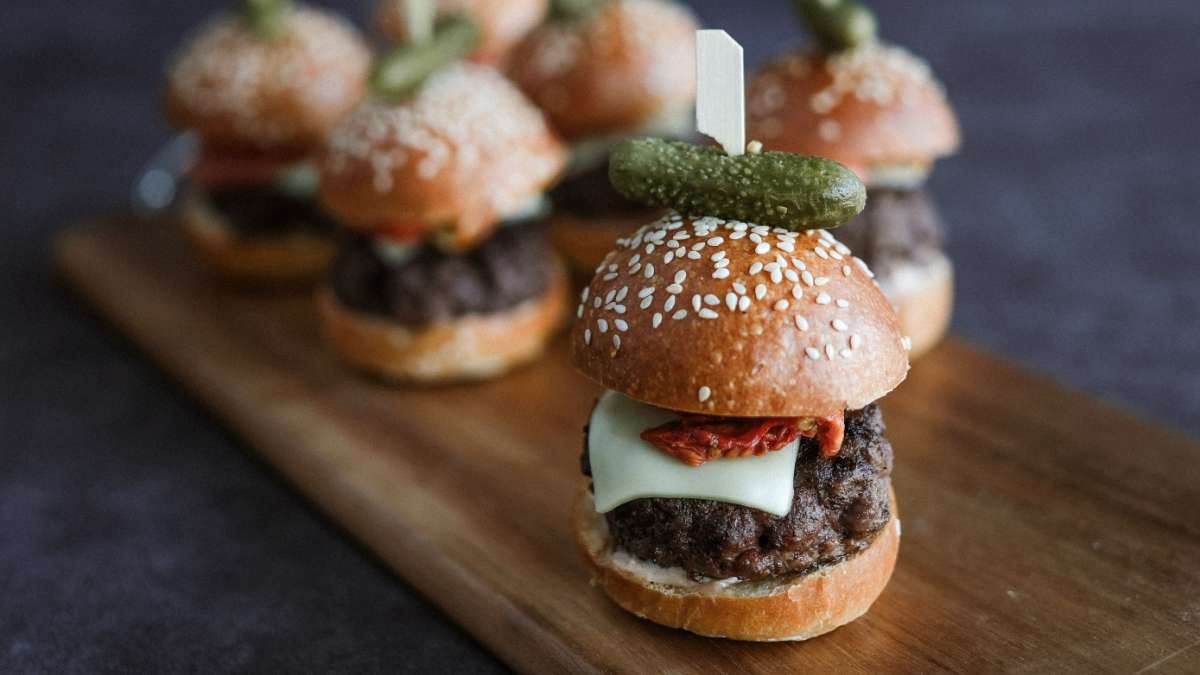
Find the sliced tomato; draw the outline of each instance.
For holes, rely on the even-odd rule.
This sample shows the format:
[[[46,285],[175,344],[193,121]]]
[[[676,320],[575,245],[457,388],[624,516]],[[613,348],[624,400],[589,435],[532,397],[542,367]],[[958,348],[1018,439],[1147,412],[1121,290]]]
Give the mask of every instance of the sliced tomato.
[[[305,158],[302,152],[252,152],[205,146],[189,174],[190,180],[197,185],[206,189],[214,189],[242,185],[253,185],[273,182],[279,174]]]
[[[816,418],[740,418],[688,415],[642,432],[641,438],[665,453],[693,466],[698,466],[710,460],[727,457],[758,456],[781,449],[801,436],[818,438],[820,453],[825,458],[835,456],[840,449],[844,435],[844,415]]]

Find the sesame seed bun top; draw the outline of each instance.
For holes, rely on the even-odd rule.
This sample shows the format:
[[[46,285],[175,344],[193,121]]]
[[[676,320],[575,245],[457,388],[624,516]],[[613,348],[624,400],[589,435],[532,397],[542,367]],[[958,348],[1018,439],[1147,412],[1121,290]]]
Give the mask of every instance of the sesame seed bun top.
[[[761,141],[765,148],[816,155],[833,159],[855,170],[868,186],[881,186],[899,181],[905,188],[922,181],[934,160],[953,153],[959,145],[959,126],[941,87],[924,61],[899,47],[872,42],[835,54],[791,52],[767,64],[751,79],[747,92],[747,137]]]
[[[904,379],[908,370],[907,344],[894,313],[864,264],[825,230],[798,233],[709,217],[694,219],[672,214],[640,229],[608,255],[583,293],[572,332],[572,355],[575,366],[596,382],[632,398],[667,409],[722,416],[785,417],[820,416],[860,408],[888,393]]]
[[[309,8],[297,7],[287,15],[281,34],[275,40],[260,40],[236,13],[220,15],[202,28],[187,42],[169,65],[165,106],[168,119],[178,128],[195,129],[208,144],[269,149],[312,147],[320,143],[330,128],[364,96],[370,59],[369,50],[352,26],[338,17]]]
[[[480,31],[480,41],[471,55],[472,60],[482,63],[501,65],[507,62],[507,58],[514,46],[543,20],[548,8],[548,0],[436,0],[438,15],[465,13],[474,20]],[[395,0],[379,0],[374,15],[374,23],[379,33],[391,42],[401,42],[407,39],[407,28],[400,3]]]
[[[661,114],[689,104],[695,97],[694,33],[698,26],[694,16],[680,5],[662,0],[611,0],[601,5],[586,21],[550,22],[533,32],[515,51],[510,75],[547,114],[555,128],[570,141],[589,136],[629,132]]]
[[[504,216],[542,193],[561,174],[566,161],[566,150],[548,126],[541,112],[498,72],[486,66],[462,63],[444,68],[428,79],[413,98],[399,102],[367,100],[335,128],[319,161],[319,195],[324,206],[350,228],[374,229],[393,221],[418,221],[450,238],[445,242],[463,248],[485,237]]]

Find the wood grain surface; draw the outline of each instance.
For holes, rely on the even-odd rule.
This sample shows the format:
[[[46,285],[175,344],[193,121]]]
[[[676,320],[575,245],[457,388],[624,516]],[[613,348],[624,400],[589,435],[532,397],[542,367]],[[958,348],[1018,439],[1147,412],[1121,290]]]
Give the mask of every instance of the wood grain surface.
[[[597,390],[571,371],[561,340],[544,361],[497,381],[479,385],[406,390],[390,388],[350,374],[321,348],[308,292],[256,292],[223,287],[196,269],[171,223],[129,220],[69,228],[55,243],[57,269],[79,294],[334,519],[511,666],[523,671],[724,672],[810,671],[817,672],[1200,672],[1200,445],[952,340],[916,364],[906,383],[883,404],[896,459],[894,482],[903,519],[902,553],[892,582],[866,617],[821,638],[798,644],[747,644],[699,638],[641,621],[619,610],[592,587],[568,529],[570,503],[579,483],[581,428]]]

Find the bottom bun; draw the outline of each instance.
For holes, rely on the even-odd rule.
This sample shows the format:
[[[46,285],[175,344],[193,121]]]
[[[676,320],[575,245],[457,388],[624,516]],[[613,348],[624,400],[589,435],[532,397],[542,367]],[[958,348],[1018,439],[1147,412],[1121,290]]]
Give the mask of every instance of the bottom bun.
[[[201,260],[223,278],[240,283],[286,284],[313,281],[328,269],[337,253],[334,238],[301,232],[280,236],[248,237],[240,235],[227,224],[223,218],[199,198],[192,196],[182,206],[181,219],[185,233]]]
[[[897,560],[900,533],[894,495],[889,489],[892,517],[868,548],[843,561],[808,574],[753,581],[725,580],[693,582],[681,568],[664,568],[613,549],[605,518],[595,512],[592,496],[586,485],[576,505],[574,528],[577,540],[594,571],[593,585],[599,585],[616,604],[639,617],[670,627],[683,629],[699,635],[749,641],[786,641],[805,640],[831,631],[863,615],[887,585]]]
[[[887,275],[877,278],[880,288],[890,301],[897,312],[903,334],[911,339],[910,359],[930,351],[944,336],[950,323],[953,303],[953,268],[949,259],[939,254],[935,260],[928,264],[899,267]]]
[[[565,259],[572,273],[581,278],[590,279],[607,254],[615,248],[617,239],[628,236],[642,226],[658,218],[662,212],[650,210],[631,214],[625,213],[603,217],[580,217],[560,212],[555,213],[549,220],[549,236],[553,244]]]
[[[317,300],[325,341],[349,364],[390,381],[405,383],[436,383],[490,378],[534,359],[542,353],[546,343],[561,324],[567,308],[567,282],[561,266],[556,266],[553,280],[544,294],[507,310],[486,314],[475,314],[415,327],[407,326],[355,311],[343,305],[329,288],[319,289]]]

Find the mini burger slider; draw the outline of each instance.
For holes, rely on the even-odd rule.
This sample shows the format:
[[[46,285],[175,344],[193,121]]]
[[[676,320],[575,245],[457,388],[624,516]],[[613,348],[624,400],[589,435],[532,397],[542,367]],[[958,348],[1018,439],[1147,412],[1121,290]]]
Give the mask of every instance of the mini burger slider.
[[[852,172],[832,161],[783,153],[731,157],[718,149],[636,140],[618,148],[612,159],[614,185],[630,196],[677,209],[619,241],[582,295],[571,340],[574,365],[604,388],[586,428],[582,471],[589,477],[576,508],[575,532],[599,586],[621,607],[650,621],[708,636],[757,641],[802,640],[827,632],[864,614],[886,585],[897,559],[899,528],[890,482],[892,451],[875,401],[901,383],[908,369],[906,346],[895,315],[860,260],[822,228],[835,225],[863,208],[864,189]]]
[[[204,27],[185,45],[169,67],[165,105],[167,117],[177,127],[197,132],[202,151],[189,176],[191,185],[181,210],[184,227],[200,257],[223,276],[242,281],[294,281],[314,278],[327,267],[335,252],[332,221],[317,208],[314,198],[315,172],[310,159],[329,131],[364,95],[370,56],[367,48],[349,24],[329,14],[281,0],[244,0],[240,12],[221,15]]]
[[[546,187],[560,175],[567,155],[537,109],[508,81],[491,68],[457,61],[474,44],[475,32],[470,20],[459,16],[443,18],[429,42],[405,46],[381,60],[373,76],[374,96],[353,112],[332,134],[320,163],[320,198],[348,232],[329,285],[319,296],[326,340],[348,363],[391,380],[429,382],[489,377],[537,356],[565,312],[566,277],[537,224]]]
[[[545,111],[555,129],[571,143],[572,157],[566,178],[550,193],[556,211],[550,232],[555,244],[577,271],[589,273],[608,250],[614,240],[662,213],[616,193],[609,184],[607,161],[611,148],[623,139],[639,136],[687,137],[692,131],[695,90],[695,17],[683,6],[667,0],[554,0],[551,9],[551,20],[523,41],[516,52],[509,72],[521,88]]]
[[[829,157],[855,170],[868,186],[870,196],[865,212],[845,225],[838,236],[870,264],[882,289],[897,309],[904,331],[913,338],[914,355],[931,348],[943,335],[950,319],[952,300],[952,265],[944,253],[942,224],[935,205],[923,186],[935,160],[954,152],[959,144],[959,126],[941,87],[925,62],[902,48],[877,41],[874,17],[864,5],[846,0],[798,0],[799,10],[817,39],[818,48],[782,54],[751,78],[748,90],[748,133],[772,149]]]
[[[516,44],[532,30],[540,24],[546,15],[548,7],[548,0],[436,0],[434,9],[438,15],[461,14],[469,16],[480,30],[480,39],[467,57],[472,61],[499,66],[504,65]],[[374,22],[379,33],[390,42],[402,43],[411,39],[409,11],[411,0],[380,0],[375,8]],[[417,0],[423,2],[433,0]]]

